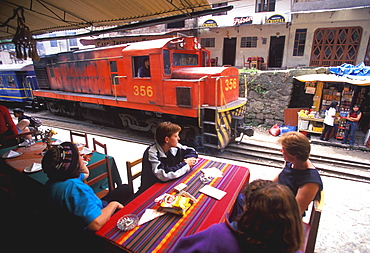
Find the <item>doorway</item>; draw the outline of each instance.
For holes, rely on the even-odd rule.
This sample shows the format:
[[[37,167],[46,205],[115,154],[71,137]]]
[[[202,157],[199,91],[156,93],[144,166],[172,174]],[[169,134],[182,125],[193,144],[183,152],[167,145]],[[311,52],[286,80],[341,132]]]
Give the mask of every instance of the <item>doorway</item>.
[[[236,47],[236,37],[232,37],[234,38],[224,38],[223,53],[223,65],[229,65],[233,66],[235,65]]]
[[[271,36],[270,38],[269,57],[268,66],[274,68],[281,68],[283,59],[284,48],[285,42],[285,36],[278,36],[280,37],[275,36]]]

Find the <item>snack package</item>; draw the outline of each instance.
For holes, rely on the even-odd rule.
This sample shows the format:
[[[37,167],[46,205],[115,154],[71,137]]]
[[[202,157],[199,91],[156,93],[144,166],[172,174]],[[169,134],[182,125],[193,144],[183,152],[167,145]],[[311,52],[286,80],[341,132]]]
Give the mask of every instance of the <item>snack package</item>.
[[[197,200],[190,194],[184,191],[182,191],[177,195],[175,195],[165,194],[155,200],[159,203],[159,206],[157,210],[161,212],[167,212],[176,214],[180,215],[184,215],[187,210],[191,207],[192,203],[196,202]]]

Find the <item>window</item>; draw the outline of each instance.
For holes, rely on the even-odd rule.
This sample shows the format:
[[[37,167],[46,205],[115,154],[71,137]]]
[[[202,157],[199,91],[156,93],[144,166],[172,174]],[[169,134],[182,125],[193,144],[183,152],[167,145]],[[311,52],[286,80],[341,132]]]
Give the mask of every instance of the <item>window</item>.
[[[50,43],[50,47],[58,47],[58,45],[57,40],[51,40]],[[55,34],[51,34],[50,37],[56,37],[56,35]]]
[[[304,55],[305,43],[306,39],[307,29],[296,29],[294,44],[293,52],[293,56],[302,56]]]
[[[0,76],[0,87],[4,87],[4,84],[2,76]]]
[[[151,77],[149,55],[145,55],[143,56],[135,56],[132,58],[133,70],[133,76],[135,77],[139,77],[143,78],[147,77]]]
[[[275,11],[275,4],[276,0],[257,0],[256,5],[256,12],[264,12]]]
[[[171,74],[170,63],[170,55],[169,50],[164,50],[163,53],[164,70],[164,72],[165,75],[169,75]]]
[[[167,29],[172,28],[184,28],[185,26],[185,21],[183,20],[181,21],[170,23],[167,24]]]
[[[197,66],[198,64],[198,55],[193,54],[175,53],[173,55],[173,65],[176,66]]]
[[[205,47],[215,47],[215,38],[201,38],[201,44]]]
[[[240,47],[242,48],[246,48],[257,47],[257,37],[242,37],[241,39],[241,43]]]
[[[7,80],[8,87],[16,87],[15,80],[13,76],[6,76],[6,80]]]
[[[216,8],[223,7],[229,6],[228,5],[227,1],[226,3],[212,4],[212,8]],[[211,15],[214,16],[227,15],[227,10],[226,12],[222,12],[214,14]]]
[[[71,47],[78,47],[77,39],[73,38],[72,39],[68,39],[69,45]],[[67,35],[76,35],[76,32],[68,32]]]
[[[362,35],[362,27],[336,27],[334,28],[320,28],[316,30],[313,37],[313,41],[311,55],[310,66],[339,66],[345,63],[355,65]]]
[[[117,70],[117,66],[116,61],[110,61],[110,71],[113,72],[119,72]]]

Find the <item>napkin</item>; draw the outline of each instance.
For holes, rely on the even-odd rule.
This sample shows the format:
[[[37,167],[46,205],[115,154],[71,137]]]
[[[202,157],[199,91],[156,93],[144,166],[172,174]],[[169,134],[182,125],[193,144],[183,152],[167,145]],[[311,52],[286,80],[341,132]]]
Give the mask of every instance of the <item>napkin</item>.
[[[11,150],[9,151],[2,156],[5,158],[9,158],[13,157],[18,156],[21,154],[12,150]]]
[[[85,147],[84,146],[80,152],[81,155],[89,154],[93,152],[89,149]]]
[[[165,214],[167,212],[160,212],[155,209],[146,209],[144,213],[141,217],[139,221],[138,225],[141,225],[149,221],[161,216]]]
[[[201,170],[204,174],[204,177],[208,177],[215,178],[222,177],[223,175],[222,170],[221,172],[218,168],[214,167],[210,167],[212,168],[201,169]]]
[[[40,163],[33,163],[33,164],[27,167],[26,167],[25,171],[28,172],[35,172],[41,170],[42,168]]]
[[[216,188],[209,185],[205,185],[204,187],[199,190],[199,192],[203,193],[218,200],[222,199],[226,194],[226,192]]]
[[[58,145],[62,143],[64,143],[59,139],[55,140],[53,143],[52,141],[52,145]]]

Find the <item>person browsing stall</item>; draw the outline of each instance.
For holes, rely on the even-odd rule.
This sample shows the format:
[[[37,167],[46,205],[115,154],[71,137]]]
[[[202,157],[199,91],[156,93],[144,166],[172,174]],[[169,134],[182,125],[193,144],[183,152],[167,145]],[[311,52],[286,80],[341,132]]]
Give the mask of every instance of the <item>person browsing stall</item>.
[[[287,132],[282,135],[278,142],[282,145],[281,151],[285,161],[285,166],[278,176],[273,180],[290,188],[295,196],[302,215],[304,216],[310,202],[314,200],[314,199],[319,200],[321,191],[323,190],[323,184],[319,173],[309,159],[311,148],[310,143],[307,137],[301,133],[297,132]]]
[[[347,124],[349,125],[349,129],[346,129],[344,138],[342,142],[342,144],[347,144],[348,138],[349,136],[350,140],[349,143],[352,148],[355,142],[355,133],[358,127],[358,122],[360,121],[362,114],[361,110],[360,112],[360,106],[356,104],[355,104],[350,112],[347,116]]]
[[[236,221],[229,223],[227,218],[225,223],[221,223],[215,224],[200,232],[181,239],[179,241],[171,252],[176,253],[190,253],[194,252],[201,253],[226,252],[239,253],[243,252],[264,253],[291,253],[298,252],[303,243],[303,227],[300,212],[294,196],[288,187],[276,183],[269,180],[263,180],[259,179],[252,182],[247,186],[243,194],[245,201],[243,213],[240,218]]]
[[[320,137],[321,140],[328,141],[332,132],[333,126],[334,126],[334,122],[336,115],[336,108],[338,104],[338,102],[332,102],[329,106],[325,113],[324,124],[324,129]]]
[[[84,163],[75,144],[69,142],[65,142],[60,145],[54,146],[47,151],[42,160],[42,167],[49,179],[46,184],[48,198],[54,207],[59,208],[63,210],[77,218],[79,222],[89,230],[96,231],[100,229],[110,218],[115,211],[124,207],[126,203],[131,196],[129,185],[121,185],[108,193],[102,200],[97,197],[91,187],[84,183],[84,180],[88,178],[89,174],[89,170]]]
[[[147,148],[143,155],[142,168],[141,185],[138,192],[140,194],[154,184],[158,182],[164,182],[179,178],[191,170],[196,163],[198,155],[197,151],[193,148],[182,145],[179,142],[180,139],[179,134],[182,128],[178,125],[170,122],[162,122],[156,127],[155,136],[155,142]]]

